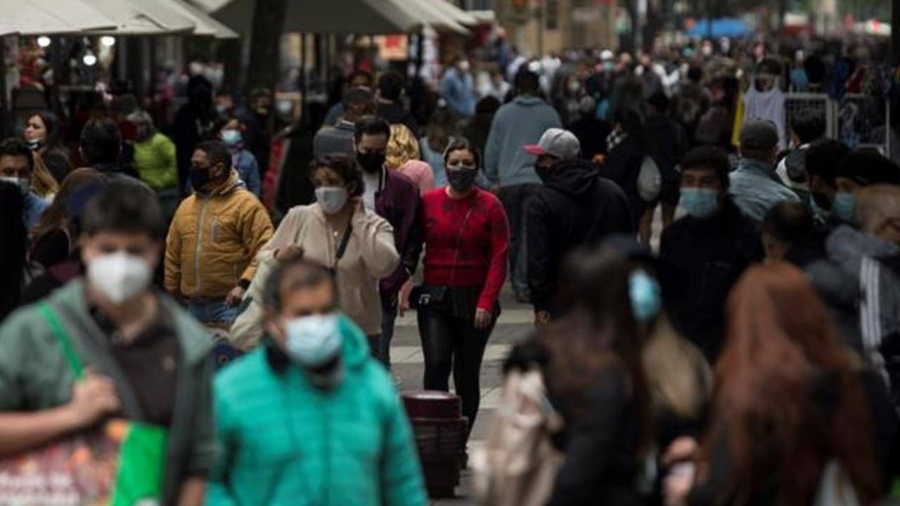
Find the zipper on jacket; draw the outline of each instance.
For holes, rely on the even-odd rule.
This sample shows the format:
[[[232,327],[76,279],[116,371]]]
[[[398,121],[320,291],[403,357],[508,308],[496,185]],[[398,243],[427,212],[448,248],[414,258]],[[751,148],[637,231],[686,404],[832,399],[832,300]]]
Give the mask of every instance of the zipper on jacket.
[[[207,208],[209,201],[208,199],[203,199],[198,225],[195,256],[195,271],[197,295],[199,296],[201,288],[200,261],[200,256],[202,248],[203,228]]]

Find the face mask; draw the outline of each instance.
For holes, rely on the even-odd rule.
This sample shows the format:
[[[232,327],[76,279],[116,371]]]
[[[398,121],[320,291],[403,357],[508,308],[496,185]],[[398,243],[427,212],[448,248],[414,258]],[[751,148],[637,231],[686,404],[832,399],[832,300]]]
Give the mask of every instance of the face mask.
[[[610,61],[608,61],[603,63],[603,69],[607,72],[612,72],[615,68],[615,63]]]
[[[299,317],[288,321],[285,327],[287,353],[293,361],[306,368],[317,368],[325,365],[336,357],[340,353],[342,341],[338,326],[338,318],[336,314]]]
[[[259,115],[264,117],[269,115],[270,110],[268,106],[260,106],[255,109],[255,112]]]
[[[447,167],[448,170],[446,172],[449,185],[454,190],[460,193],[466,193],[471,190],[474,185],[475,180],[477,176],[477,170]]]
[[[704,218],[713,215],[718,209],[718,191],[709,189],[683,188],[681,191],[681,196],[680,205],[690,216],[698,218]]]
[[[30,178],[25,177],[21,178],[13,177],[0,177],[0,181],[11,184],[17,186],[22,194],[25,195],[30,192],[31,186],[31,182]]]
[[[223,142],[230,147],[236,146],[237,144],[241,143],[243,139],[240,131],[236,130],[224,130],[221,134],[221,138]]]
[[[854,193],[838,192],[835,197],[834,203],[832,209],[833,214],[842,221],[846,223],[853,223],[855,216],[856,198]]]
[[[387,156],[383,153],[369,152],[371,153],[357,153],[357,159],[363,170],[368,173],[372,174],[380,171],[383,167]]]
[[[28,141],[28,145],[30,150],[35,151],[41,149],[44,145],[43,141],[39,140],[31,140],[33,141]]]
[[[209,184],[211,177],[209,170],[196,167],[192,167],[189,174],[192,188],[196,191],[201,191],[205,186]]]
[[[459,67],[460,71],[464,72],[468,72],[469,71],[471,67],[469,62],[467,61],[463,61],[459,63]]]
[[[573,94],[574,94],[580,91],[581,87],[580,83],[576,81],[573,81],[568,83],[568,91]]]
[[[141,257],[123,252],[101,255],[87,265],[87,276],[90,283],[107,299],[114,304],[119,305],[146,291],[152,278],[152,270],[149,264]]]
[[[535,164],[535,171],[539,178],[545,183],[552,176],[554,163],[546,163],[544,164]]]
[[[346,204],[349,197],[347,189],[343,187],[331,187],[323,186],[315,190],[316,198],[318,203],[325,214],[333,215],[341,211]]]
[[[636,320],[641,323],[649,323],[656,317],[660,310],[662,304],[659,284],[644,271],[636,271],[629,276],[629,294],[631,302],[633,314]]]
[[[224,105],[218,104],[220,105],[216,105],[216,110],[219,115],[224,115],[228,108]]]

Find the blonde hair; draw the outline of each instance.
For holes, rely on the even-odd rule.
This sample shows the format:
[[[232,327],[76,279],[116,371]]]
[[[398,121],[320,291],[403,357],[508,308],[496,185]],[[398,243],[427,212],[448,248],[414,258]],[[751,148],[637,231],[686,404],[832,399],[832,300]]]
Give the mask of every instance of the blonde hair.
[[[33,152],[34,160],[32,175],[32,189],[39,197],[44,198],[56,195],[60,189],[59,184],[55,179],[44,162],[40,153]]]
[[[391,169],[398,169],[411,160],[416,160],[420,159],[420,150],[418,141],[412,131],[404,125],[400,124],[391,125],[391,135],[387,149],[386,166]]]

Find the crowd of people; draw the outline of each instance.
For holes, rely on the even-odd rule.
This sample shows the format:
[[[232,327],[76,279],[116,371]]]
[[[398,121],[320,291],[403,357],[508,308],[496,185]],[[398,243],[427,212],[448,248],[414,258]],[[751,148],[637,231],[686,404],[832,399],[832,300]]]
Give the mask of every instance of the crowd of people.
[[[0,142],[0,373],[0,460],[77,434],[115,416],[164,428],[167,461],[158,498],[161,504],[366,504],[426,504],[427,498],[413,434],[391,375],[391,343],[399,313],[415,309],[424,360],[423,389],[448,391],[451,373],[470,432],[479,416],[481,361],[501,314],[500,295],[508,277],[517,302],[533,306],[535,329],[514,348],[504,367],[507,378],[536,371],[544,392],[541,421],[555,413],[563,424],[542,424],[539,436],[561,457],[528,464],[551,467],[550,483],[512,481],[520,490],[493,490],[508,497],[531,493],[528,504],[806,504],[831,493],[833,477],[865,505],[887,497],[900,468],[900,296],[900,167],[877,151],[826,138],[825,117],[813,108],[788,117],[775,104],[783,69],[760,54],[741,87],[739,72],[711,75],[689,56],[685,73],[666,74],[650,58],[604,53],[558,65],[551,76],[525,61],[496,68],[489,83],[478,86],[468,58],[456,58],[436,87],[441,99],[425,118],[405,100],[406,79],[398,73],[355,74],[300,156],[270,164],[272,93],[255,89],[240,109],[198,75],[188,85],[188,102],[164,134],[147,111],[91,119],[82,129],[76,151],[59,140],[63,122],[46,110],[29,117],[24,134]],[[282,211],[262,194],[272,169],[300,201]],[[241,357],[222,367],[212,362],[213,330]],[[509,405],[492,423],[501,427],[523,404]],[[495,479],[511,469],[495,457],[487,474]],[[87,365],[84,373],[71,367],[73,354]]]

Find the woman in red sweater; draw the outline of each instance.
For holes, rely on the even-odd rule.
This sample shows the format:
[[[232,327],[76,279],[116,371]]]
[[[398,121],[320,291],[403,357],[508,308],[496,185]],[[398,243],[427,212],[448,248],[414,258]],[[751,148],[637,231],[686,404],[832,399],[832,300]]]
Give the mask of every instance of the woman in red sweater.
[[[499,200],[492,194],[476,188],[474,184],[481,161],[477,148],[464,139],[458,139],[449,145],[443,155],[449,186],[426,193],[423,198],[423,215],[425,235],[424,285],[413,290],[410,301],[418,310],[418,321],[425,359],[424,389],[447,391],[449,376],[452,368],[456,390],[462,400],[463,415],[467,417],[471,428],[478,410],[480,397],[479,374],[485,347],[500,312],[498,296],[506,277],[509,236],[507,217]]]

